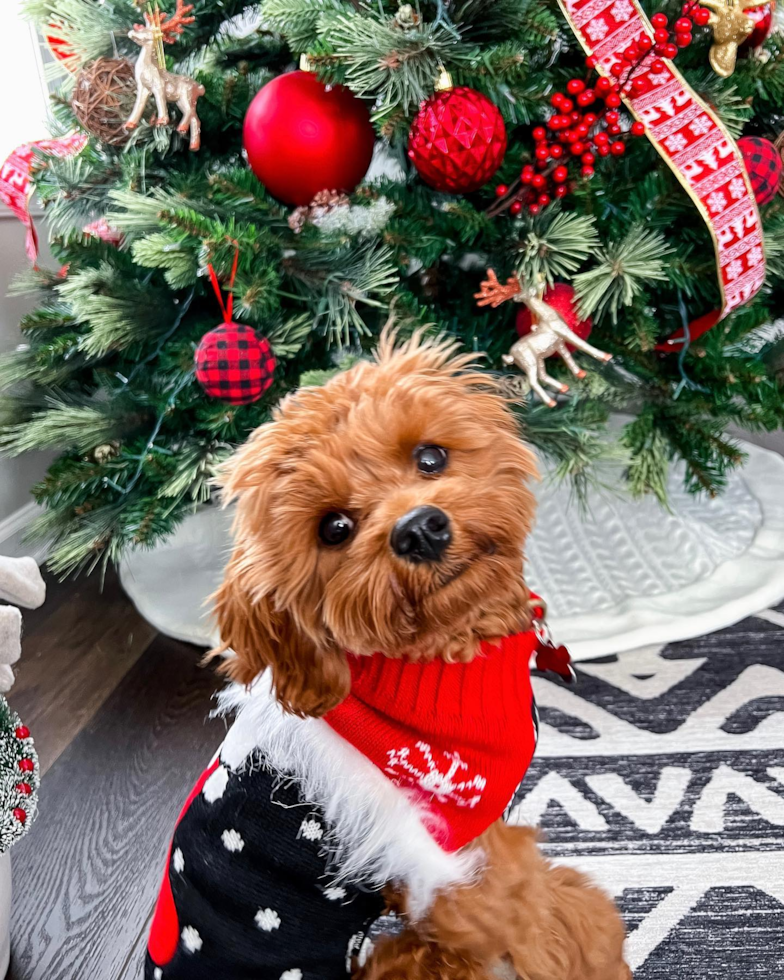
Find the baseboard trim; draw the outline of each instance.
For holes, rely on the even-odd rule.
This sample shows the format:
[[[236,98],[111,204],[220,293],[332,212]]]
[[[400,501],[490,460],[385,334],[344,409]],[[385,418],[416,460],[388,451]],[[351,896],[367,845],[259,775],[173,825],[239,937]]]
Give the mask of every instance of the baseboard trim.
[[[42,512],[42,508],[36,502],[32,501],[11,514],[0,522],[0,555],[15,558],[27,556],[32,556],[39,565],[47,558],[47,546],[41,542],[33,544],[24,541],[24,535],[29,524]]]

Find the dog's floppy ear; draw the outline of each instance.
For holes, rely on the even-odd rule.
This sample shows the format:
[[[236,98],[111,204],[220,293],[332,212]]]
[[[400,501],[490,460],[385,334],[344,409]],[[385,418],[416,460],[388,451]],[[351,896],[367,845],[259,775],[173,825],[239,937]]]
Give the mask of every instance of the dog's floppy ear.
[[[260,427],[225,466],[222,473],[225,501],[237,500],[234,552],[226,569],[224,581],[213,599],[222,643],[215,656],[230,649],[234,653],[223,661],[221,670],[240,683],[249,684],[265,669],[271,668],[276,696],[287,711],[302,716],[321,716],[344,699],[350,689],[350,673],[345,653],[334,646],[330,637],[321,636],[315,625],[309,630],[294,621],[294,616],[285,604],[275,602],[275,565],[270,559],[267,545],[255,532],[256,528],[270,526],[273,488],[279,471],[281,449],[274,424]]]
[[[271,668],[274,688],[278,700],[287,711],[300,716],[321,716],[341,702],[349,692],[350,673],[345,654],[337,649],[319,649],[313,640],[296,626],[290,613],[275,608],[273,597],[268,594],[254,601],[241,582],[242,576],[234,573],[231,561],[223,584],[215,596],[215,609],[222,641],[222,650],[230,649],[235,653],[223,662],[221,669],[238,682],[248,685],[263,669]]]

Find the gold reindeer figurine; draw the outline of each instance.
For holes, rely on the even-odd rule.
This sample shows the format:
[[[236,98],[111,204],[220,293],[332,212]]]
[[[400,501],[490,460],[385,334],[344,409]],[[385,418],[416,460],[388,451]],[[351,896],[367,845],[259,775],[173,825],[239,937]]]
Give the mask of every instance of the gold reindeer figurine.
[[[702,5],[710,10],[708,25],[712,28],[713,42],[709,52],[709,60],[712,68],[720,77],[728,78],[734,73],[739,45],[744,42],[754,29],[754,21],[746,14],[746,10],[759,5],[760,0],[701,0]]]
[[[197,100],[205,91],[204,87],[187,76],[170,73],[165,67],[163,43],[174,44],[184,27],[196,19],[189,15],[194,6],[184,4],[184,0],[177,0],[176,12],[168,19],[162,16],[156,5],[154,12],[144,14],[145,24],[135,24],[127,36],[143,49],[137,61],[135,72],[137,88],[137,99],[130,117],[124,126],[127,130],[138,128],[150,96],[155,98],[157,114],[153,124],[161,126],[169,124],[168,102],[175,102],[183,115],[177,130],[181,133],[190,132],[190,150],[199,150],[201,143],[201,125],[197,110]]]
[[[533,287],[523,286],[515,275],[510,277],[504,285],[500,283],[494,271],[489,268],[486,279],[480,284],[480,292],[474,294],[479,306],[497,307],[509,299],[526,304],[532,315],[531,332],[517,341],[502,359],[507,366],[515,365],[526,374],[530,387],[548,407],[554,407],[556,403],[542,386],[546,385],[563,394],[570,388],[549,375],[546,370],[546,358],[556,353],[560,354],[564,362],[574,376],[581,379],[587,373],[579,367],[566,345],[570,344],[599,361],[607,362],[612,359],[612,355],[602,351],[588,343],[572,331],[557,311],[542,299],[542,291]]]

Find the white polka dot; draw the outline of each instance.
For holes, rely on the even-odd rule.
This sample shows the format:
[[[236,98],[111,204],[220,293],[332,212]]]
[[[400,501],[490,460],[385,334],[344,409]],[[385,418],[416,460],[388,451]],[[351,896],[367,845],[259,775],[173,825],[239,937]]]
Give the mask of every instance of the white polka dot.
[[[345,898],[347,894],[346,889],[341,886],[331,886],[324,889],[323,893],[326,898],[332,901],[337,901]]]
[[[183,872],[185,865],[184,856],[181,849],[178,848],[173,852],[172,863],[174,869],[178,874]]]
[[[272,932],[280,927],[281,920],[277,912],[269,908],[264,909],[259,909],[255,916],[255,922],[258,928],[266,932]]]
[[[226,829],[223,833],[221,838],[224,846],[228,851],[237,853],[242,851],[245,845],[245,843],[240,834],[235,829]]]
[[[153,972],[153,976],[154,980],[162,980],[163,974],[161,968],[156,967]]]
[[[203,787],[202,793],[207,802],[212,803],[223,797],[229,778],[229,772],[224,766],[219,765],[206,781]]]
[[[189,953],[197,953],[202,947],[203,943],[199,933],[193,926],[185,926],[182,931],[181,936],[183,945]]]
[[[308,818],[302,822],[299,833],[301,837],[311,841],[320,840],[323,836],[323,827],[318,821],[312,818]]]
[[[302,980],[302,971],[298,968],[286,970],[281,976],[279,980]]]

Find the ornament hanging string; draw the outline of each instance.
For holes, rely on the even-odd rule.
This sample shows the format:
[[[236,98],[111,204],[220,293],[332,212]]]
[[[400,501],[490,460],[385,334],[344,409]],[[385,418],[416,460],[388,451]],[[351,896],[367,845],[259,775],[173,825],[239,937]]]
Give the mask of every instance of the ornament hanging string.
[[[636,68],[633,89],[629,92],[622,77],[620,95],[632,116],[644,124],[647,137],[689,196],[708,227],[716,253],[718,278],[722,299],[719,319],[752,299],[762,287],[766,275],[760,216],[739,148],[714,112],[698,97],[668,58],[659,58],[664,70],[651,72],[652,58],[648,56]],[[645,34],[654,48],[653,28],[636,0],[559,0],[559,4],[578,41],[595,62],[596,70],[605,77],[623,69],[624,51],[632,41]]]
[[[239,250],[239,243],[234,239],[230,240],[235,247],[235,252],[227,289],[227,298],[225,301],[219,280],[215,269],[212,263],[208,263],[208,271],[210,279],[224,317],[224,323],[228,324],[233,322],[233,303],[234,299],[233,290],[238,268]]]

